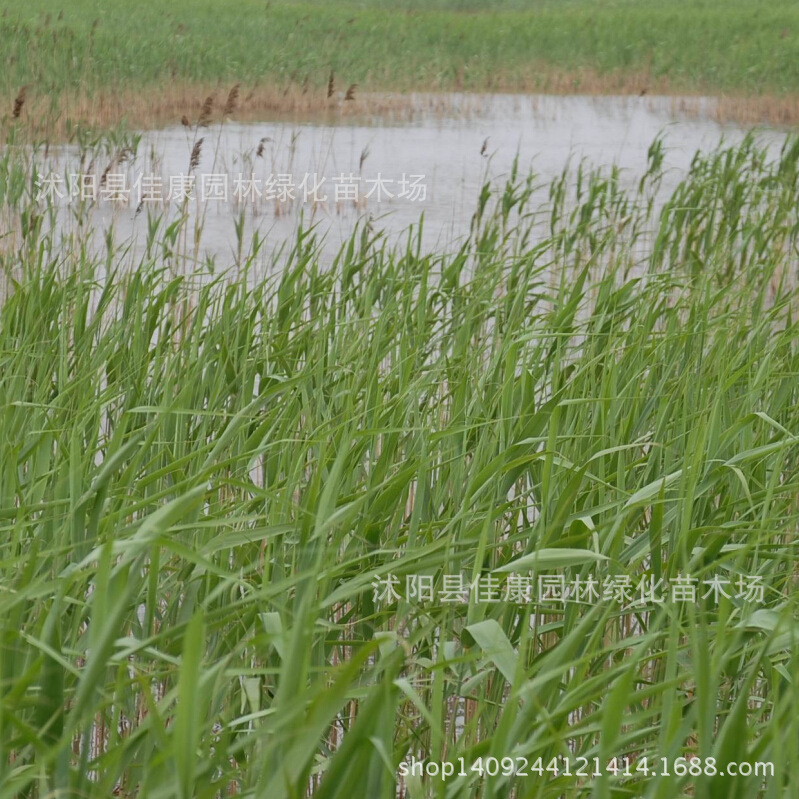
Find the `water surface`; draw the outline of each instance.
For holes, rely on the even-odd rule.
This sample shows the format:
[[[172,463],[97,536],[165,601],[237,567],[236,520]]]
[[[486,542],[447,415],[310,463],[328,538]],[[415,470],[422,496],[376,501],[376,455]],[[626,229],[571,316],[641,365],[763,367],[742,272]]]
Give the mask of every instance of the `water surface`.
[[[115,164],[111,156],[80,165],[76,148],[67,147],[50,154],[53,169],[60,174],[92,170],[108,195],[111,178],[124,173],[131,194],[121,201],[101,197],[90,213],[90,223],[103,238],[111,227],[116,241],[129,243],[133,254],[142,252],[153,218],[163,215],[163,226],[180,217],[181,203],[167,197],[181,175],[194,174],[196,196],[184,206],[189,216],[192,256],[202,260],[213,256],[222,267],[231,263],[247,252],[256,232],[262,243],[258,258],[266,264],[278,249],[293,238],[300,218],[324,236],[326,252],[333,253],[359,220],[370,219],[391,236],[399,235],[424,214],[423,247],[430,249],[452,248],[467,233],[482,185],[487,181],[499,186],[507,180],[516,159],[521,176],[534,172],[542,201],[546,198],[546,186],[569,165],[575,170],[579,163],[620,169],[622,183],[633,188],[647,168],[647,154],[655,138],[663,136],[666,156],[663,190],[668,192],[685,173],[695,152],[741,141],[747,129],[714,121],[711,100],[682,101],[678,98],[490,95],[449,95],[438,99],[429,95],[419,99],[418,112],[400,121],[390,119],[282,121],[243,124],[227,121],[205,129],[177,127],[141,132],[135,157],[126,156]],[[160,200],[141,202],[142,183],[153,177],[160,178]],[[768,146],[777,147],[784,139],[783,132],[765,129],[758,134]],[[271,197],[280,181],[293,184],[294,201]],[[189,173],[191,153],[201,137],[199,160]],[[220,198],[200,200],[210,191]]]

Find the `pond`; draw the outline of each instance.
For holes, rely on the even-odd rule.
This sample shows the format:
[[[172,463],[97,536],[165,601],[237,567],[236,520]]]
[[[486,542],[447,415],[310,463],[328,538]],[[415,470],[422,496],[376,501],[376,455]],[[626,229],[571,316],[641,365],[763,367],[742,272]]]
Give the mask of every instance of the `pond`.
[[[663,191],[677,184],[696,152],[743,139],[748,129],[718,121],[713,100],[703,98],[471,95],[406,96],[399,113],[360,119],[330,116],[307,121],[223,122],[203,128],[182,125],[138,133],[135,153],[120,151],[89,157],[73,146],[49,150],[47,167],[51,173],[39,190],[53,193],[61,213],[62,234],[69,232],[77,215],[68,211],[84,193],[89,223],[103,243],[111,232],[115,241],[129,245],[132,254],[140,254],[157,219],[162,230],[185,213],[192,238],[185,257],[200,263],[212,256],[221,267],[245,258],[256,235],[259,243],[257,260],[267,265],[294,235],[300,220],[324,237],[324,249],[332,254],[360,220],[369,219],[391,238],[402,234],[424,214],[423,247],[440,250],[454,247],[467,232],[483,184],[503,185],[517,160],[521,177],[533,173],[543,201],[550,181],[584,160],[588,165],[620,168],[622,185],[634,186],[646,170],[648,149],[659,135],[665,143]],[[786,134],[771,128],[757,133],[768,146],[779,147]]]

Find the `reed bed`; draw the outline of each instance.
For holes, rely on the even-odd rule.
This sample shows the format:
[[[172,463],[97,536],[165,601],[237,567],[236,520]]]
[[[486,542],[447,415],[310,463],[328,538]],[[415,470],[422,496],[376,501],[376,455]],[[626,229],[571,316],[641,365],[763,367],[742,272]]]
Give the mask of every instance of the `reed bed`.
[[[795,125],[799,70],[799,10],[791,0],[714,0],[700,6],[688,0],[626,0],[601,6],[587,0],[523,2],[500,0],[489,5],[447,0],[433,3],[361,1],[242,0],[232,13],[221,13],[213,0],[171,3],[167,10],[151,0],[130,4],[115,3],[102,11],[92,0],[32,0],[9,7],[0,17],[0,58],[5,66],[0,82],[1,115],[10,114],[21,86],[29,87],[27,121],[63,127],[66,120],[112,126],[124,120],[138,126],[178,121],[211,88],[242,84],[241,109],[287,113],[324,111],[330,99],[343,99],[352,84],[365,93],[427,91],[720,95],[733,99],[726,111],[742,121],[766,117]]]
[[[119,91],[96,91],[89,94],[63,95],[55,104],[50,96],[27,96],[19,90],[0,102],[0,108],[10,109],[8,116],[19,133],[24,133],[30,141],[69,142],[78,126],[100,131],[130,128],[145,130],[181,124],[188,127],[207,114],[208,122],[222,120],[224,107],[212,102],[210,109],[204,109],[207,98],[225,97],[226,87],[190,83]],[[302,83],[291,83],[284,86],[247,87],[230,117],[240,122],[271,120],[278,121],[341,123],[407,122],[422,119],[478,119],[490,112],[492,94],[473,92],[396,92],[361,91],[355,82],[329,99],[324,90],[311,91]],[[793,128],[799,120],[799,97],[766,95],[756,97],[727,95],[712,97],[687,93],[671,97],[672,87],[645,74],[620,76],[615,80],[582,71],[575,73],[551,74],[520,87],[510,82],[501,87],[524,103],[534,103],[548,95],[616,96],[648,106],[668,106],[676,117],[709,119],[724,124]]]
[[[97,257],[81,236],[59,238],[51,209],[32,200],[31,155],[8,147],[0,161],[0,209],[13,236],[0,240],[0,570],[0,797],[336,797],[785,796],[799,787],[796,541],[799,518],[799,354],[796,337],[799,143],[791,141],[773,158],[750,138],[739,147],[700,155],[673,195],[656,202],[662,156],[657,141],[638,192],[624,192],[614,171],[582,169],[554,183],[544,207],[530,207],[532,178],[515,174],[504,189],[480,195],[469,239],[451,252],[425,253],[414,230],[403,247],[388,247],[379,231],[364,224],[330,263],[321,262],[315,232],[300,229],[276,272],[259,275],[251,262],[214,276],[181,273],[174,253],[177,231],[161,231],[133,270],[113,243]],[[461,573],[469,583],[509,572],[578,578],[757,576],[764,598],[623,606],[621,602],[412,601],[405,594],[405,578],[422,575],[440,589],[444,575]],[[598,757],[673,757],[689,755],[775,763],[773,779],[713,777],[514,777],[398,778],[399,763],[409,757],[435,759]],[[403,581],[397,603],[376,600],[373,585],[393,574]]]

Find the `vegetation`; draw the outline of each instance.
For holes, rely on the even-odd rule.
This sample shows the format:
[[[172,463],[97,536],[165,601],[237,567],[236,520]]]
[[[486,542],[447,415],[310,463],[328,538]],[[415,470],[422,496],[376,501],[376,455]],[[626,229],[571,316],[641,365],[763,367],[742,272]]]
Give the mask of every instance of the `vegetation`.
[[[665,205],[656,200],[662,152],[656,142],[638,192],[624,192],[614,170],[586,170],[555,182],[543,207],[530,205],[535,179],[514,175],[503,192],[481,194],[468,240],[454,253],[424,254],[413,231],[404,247],[389,248],[380,233],[364,225],[330,264],[321,261],[313,231],[299,231],[291,251],[270,275],[255,274],[254,257],[222,277],[185,262],[179,230],[152,218],[148,251],[136,262],[109,240],[105,253],[92,248],[86,224],[59,231],[53,209],[32,199],[38,153],[7,147],[0,162],[2,300],[0,315],[0,797],[69,796],[214,797],[227,795],[364,799],[393,796],[399,763],[408,756],[471,763],[481,756],[628,758],[698,756],[774,762],[775,778],[663,777],[467,777],[405,781],[407,797],[790,796],[799,786],[796,546],[799,480],[799,354],[796,338],[799,142],[773,157],[752,141],[698,158]],[[374,580],[424,574],[439,588],[445,574],[505,577],[509,570],[533,576],[697,578],[758,576],[766,589],[762,602],[734,597],[625,607],[617,601],[547,603],[375,601]]]
[[[171,3],[82,0],[32,0],[7,6],[0,20],[0,58],[5,66],[0,85],[8,109],[21,86],[27,86],[36,115],[118,123],[125,116],[131,124],[142,125],[142,114],[160,112],[161,120],[174,122],[201,103],[210,87],[242,83],[243,108],[257,112],[283,106],[292,109],[310,95],[324,108],[330,70],[338,75],[337,95],[356,83],[362,93],[383,90],[491,90],[556,92],[699,93],[791,99],[789,121],[799,118],[795,100],[799,76],[799,7],[789,0],[690,1],[622,0],[601,3],[588,0],[498,0],[486,3],[473,0],[331,1],[243,0],[221,15],[216,0]]]

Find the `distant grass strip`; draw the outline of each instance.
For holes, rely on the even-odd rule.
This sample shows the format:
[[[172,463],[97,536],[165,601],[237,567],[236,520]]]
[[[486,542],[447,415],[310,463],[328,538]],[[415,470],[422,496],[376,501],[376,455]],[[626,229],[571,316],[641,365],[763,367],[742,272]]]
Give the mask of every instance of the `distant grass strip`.
[[[332,69],[341,95],[354,83],[362,91],[446,90],[729,94],[739,96],[795,96],[799,86],[799,5],[788,0],[708,0],[704,2],[632,0],[604,3],[582,0],[562,2],[431,3],[241,1],[232,6],[209,0],[184,0],[166,5],[146,0],[137,3],[33,0],[8,6],[0,20],[0,60],[4,65],[0,86],[10,113],[12,100],[23,85],[52,113],[69,114],[69,103],[97,99],[96,114],[121,91],[142,92],[138,102],[128,109],[129,123],[136,125],[136,108],[147,109],[148,93],[181,92],[185,103],[200,101],[191,93],[199,87],[240,82],[249,91],[265,90],[323,96]]]

